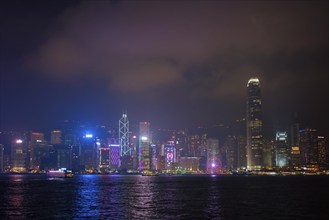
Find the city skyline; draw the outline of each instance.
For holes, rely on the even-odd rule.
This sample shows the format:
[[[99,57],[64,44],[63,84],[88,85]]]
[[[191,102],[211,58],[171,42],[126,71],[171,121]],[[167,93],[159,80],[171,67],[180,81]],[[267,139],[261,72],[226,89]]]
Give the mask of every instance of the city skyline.
[[[119,121],[118,132],[114,132],[105,126],[89,125],[68,122],[59,130],[52,130],[49,136],[39,132],[12,133],[8,132],[0,132],[0,158],[1,172],[29,172],[33,173],[62,168],[84,173],[111,173],[128,171],[141,173],[148,172],[170,172],[178,174],[182,172],[191,172],[195,174],[211,174],[228,173],[232,174],[246,170],[268,172],[264,174],[272,175],[273,171],[308,172],[325,171],[328,167],[328,146],[327,138],[318,133],[316,129],[304,128],[294,129],[300,125],[293,124],[290,132],[284,131],[277,131],[275,139],[263,139],[261,132],[261,103],[258,79],[253,78],[248,81],[249,94],[248,111],[247,118],[243,123],[237,122],[235,129],[220,128],[220,130],[212,130],[201,129],[192,131],[182,130],[150,130],[150,122],[140,122],[138,127],[129,130],[129,120],[126,112]]]
[[[141,121],[150,121],[153,126],[176,129],[194,127],[199,125],[208,126],[220,123],[228,124],[246,116],[247,85],[248,78],[257,77],[261,81],[264,135],[274,137],[277,130],[287,130],[297,114],[304,127],[315,128],[325,135],[329,134],[328,71],[328,25],[327,2],[240,2],[236,4],[229,2],[155,2],[143,1],[134,3],[122,1],[101,1],[93,2],[71,1],[67,2],[21,1],[5,1],[1,10],[1,60],[0,129],[30,130],[50,130],[63,119],[115,124],[125,108],[133,125]]]
[[[329,163],[329,1],[289,1],[141,0],[0,0],[0,219],[213,219],[327,219],[329,215],[328,199]]]

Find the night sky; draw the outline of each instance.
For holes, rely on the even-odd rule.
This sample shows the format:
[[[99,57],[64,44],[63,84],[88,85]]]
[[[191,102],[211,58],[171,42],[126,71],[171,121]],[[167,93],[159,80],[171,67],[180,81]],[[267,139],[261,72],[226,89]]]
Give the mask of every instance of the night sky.
[[[261,84],[265,132],[271,135],[273,131],[286,129],[296,113],[303,125],[328,133],[329,117],[329,63],[329,6],[327,1],[285,2],[235,1],[68,1],[0,1],[1,60],[0,121],[1,129],[52,129],[63,119],[77,120],[116,125],[123,110],[127,110],[131,123],[147,120],[155,127],[176,128],[232,122],[236,119],[245,117],[246,106],[247,82],[250,77],[259,77]]]

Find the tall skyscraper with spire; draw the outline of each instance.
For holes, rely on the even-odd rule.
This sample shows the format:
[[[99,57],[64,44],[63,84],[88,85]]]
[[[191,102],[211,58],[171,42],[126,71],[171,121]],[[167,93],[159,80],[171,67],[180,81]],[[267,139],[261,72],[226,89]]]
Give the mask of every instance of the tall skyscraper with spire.
[[[263,144],[262,121],[262,115],[261,100],[261,96],[260,83],[258,78],[250,78],[247,85],[248,96],[247,97],[247,113],[246,117],[247,131],[247,169],[252,170],[260,170],[263,166]]]
[[[129,144],[129,121],[127,115],[127,113],[123,113],[122,116],[122,117],[119,121],[119,136],[120,154],[120,158],[119,165],[121,168],[126,166],[125,161],[127,164],[127,158],[130,158],[131,153],[132,155],[132,150]]]
[[[122,117],[119,121],[119,133],[120,151],[120,156],[129,155],[131,155],[131,149],[129,145],[129,121],[127,115],[127,113],[123,113],[122,116]]]

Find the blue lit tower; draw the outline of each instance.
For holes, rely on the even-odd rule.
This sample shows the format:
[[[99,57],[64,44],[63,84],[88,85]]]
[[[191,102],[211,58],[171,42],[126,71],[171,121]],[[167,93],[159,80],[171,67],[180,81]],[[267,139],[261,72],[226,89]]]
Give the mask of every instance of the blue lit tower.
[[[248,96],[247,97],[247,113],[246,117],[247,131],[247,169],[252,170],[260,170],[263,166],[263,158],[262,154],[263,146],[262,121],[261,95],[259,78],[250,78],[247,85]]]
[[[127,115],[127,113],[124,113],[119,121],[119,135],[120,153],[120,160],[121,160],[126,156],[130,156],[132,151],[131,147],[129,145],[129,121]]]

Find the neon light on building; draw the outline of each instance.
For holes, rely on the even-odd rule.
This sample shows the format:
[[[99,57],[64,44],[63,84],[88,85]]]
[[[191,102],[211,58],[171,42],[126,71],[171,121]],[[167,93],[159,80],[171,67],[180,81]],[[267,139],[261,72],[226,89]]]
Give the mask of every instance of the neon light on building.
[[[121,145],[112,144],[114,145],[110,145],[110,156],[111,168],[118,168],[119,162],[120,146]]]
[[[169,145],[167,145],[164,147],[165,163],[167,169],[170,169],[171,164],[177,161],[176,160],[175,158],[176,156],[176,151],[175,147],[173,143],[169,143]]]
[[[85,138],[93,138],[93,135],[91,134],[87,134],[86,133]]]

